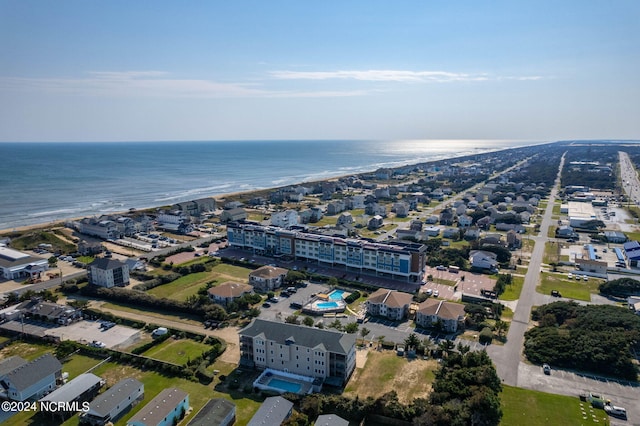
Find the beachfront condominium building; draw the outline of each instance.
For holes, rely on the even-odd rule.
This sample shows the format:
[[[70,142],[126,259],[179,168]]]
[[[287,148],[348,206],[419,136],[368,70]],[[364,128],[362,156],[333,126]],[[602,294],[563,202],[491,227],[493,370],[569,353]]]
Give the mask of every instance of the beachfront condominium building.
[[[120,287],[128,286],[130,281],[129,276],[129,268],[126,263],[110,258],[98,258],[88,265],[88,278],[90,284],[102,287],[110,288],[115,286]]]
[[[355,349],[356,335],[343,333],[337,331],[321,329],[260,319],[254,319],[250,324],[239,332],[240,336],[241,359],[239,364],[262,370],[267,368],[321,379],[325,383],[336,386],[343,386],[351,375],[355,367]]]
[[[414,282],[421,282],[426,262],[426,246],[406,241],[380,242],[314,234],[309,232],[286,230],[281,228],[244,223],[230,223],[227,227],[228,240],[231,246],[247,249],[259,254],[270,256],[284,256],[316,262],[324,266],[337,267],[343,266],[347,270],[369,273]]]
[[[413,296],[410,294],[382,288],[371,294],[371,295],[365,303],[367,314],[374,316],[381,316],[396,321],[403,320],[408,315],[410,306],[413,300]]]

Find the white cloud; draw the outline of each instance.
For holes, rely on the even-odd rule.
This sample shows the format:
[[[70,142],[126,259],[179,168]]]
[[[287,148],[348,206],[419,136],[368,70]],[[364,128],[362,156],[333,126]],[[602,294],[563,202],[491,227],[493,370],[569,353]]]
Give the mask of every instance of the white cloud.
[[[90,72],[88,78],[16,78],[12,77],[0,78],[0,90],[13,91],[20,91],[87,96],[122,97],[192,98],[230,98],[253,97],[293,98],[308,97],[340,97],[365,95],[366,91],[358,90],[332,91],[283,91],[263,89],[254,83],[222,83],[210,80],[194,79],[180,79],[170,78],[167,72],[156,71],[101,72]]]
[[[339,71],[274,71],[270,73],[274,78],[286,80],[328,80],[332,79],[353,80],[373,82],[393,82],[410,83],[433,82],[437,83],[456,82],[481,81],[497,80],[503,78],[518,80],[537,80],[543,78],[538,76],[516,77],[498,77],[483,73],[475,74],[450,72],[444,71],[418,71],[396,70],[341,70]]]

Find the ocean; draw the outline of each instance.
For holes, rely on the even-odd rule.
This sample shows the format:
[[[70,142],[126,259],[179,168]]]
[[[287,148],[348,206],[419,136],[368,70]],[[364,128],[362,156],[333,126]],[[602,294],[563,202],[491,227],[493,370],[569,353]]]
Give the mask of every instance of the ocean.
[[[496,140],[410,140],[404,141],[303,140],[299,141],[219,141],[64,143],[0,143],[0,231],[64,219],[161,206],[226,193],[281,186],[376,170],[381,167],[393,167],[537,144],[546,142]]]

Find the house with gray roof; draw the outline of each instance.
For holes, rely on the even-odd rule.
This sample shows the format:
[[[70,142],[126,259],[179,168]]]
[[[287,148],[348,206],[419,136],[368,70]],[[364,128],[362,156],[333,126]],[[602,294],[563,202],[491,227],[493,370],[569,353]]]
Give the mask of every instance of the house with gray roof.
[[[8,371],[0,379],[0,397],[17,401],[23,401],[33,398],[38,398],[46,393],[56,389],[56,384],[61,375],[62,365],[50,352],[30,362],[26,362]]]
[[[88,275],[89,283],[93,285],[109,288],[116,286],[119,287],[124,287],[130,284],[129,269],[127,264],[116,259],[110,258],[98,258],[88,265]]]
[[[346,420],[335,414],[322,414],[315,420],[314,426],[349,426],[349,422]]]
[[[232,402],[223,398],[215,398],[209,400],[205,405],[187,425],[188,426],[228,426],[234,424],[236,419],[236,405]]]
[[[181,420],[186,412],[189,408],[189,395],[181,389],[173,387],[165,389],[147,404],[126,423],[127,426],[172,426]]]
[[[325,329],[321,329],[292,324],[264,320],[256,318],[246,327],[239,332],[241,355],[240,364],[262,370],[267,368],[320,379],[329,385],[343,386],[355,369],[355,349],[356,335]]]
[[[127,378],[120,381],[94,399],[89,406],[89,410],[81,415],[82,423],[88,423],[94,426],[101,426],[114,422],[134,404],[138,402],[144,398],[144,385],[136,379],[131,378]]]
[[[66,407],[72,407],[72,402],[84,402],[93,399],[105,382],[103,379],[91,373],[85,373],[78,376],[40,399],[41,402],[46,402],[53,403],[62,402],[69,403]]]
[[[247,425],[248,426],[263,426],[267,425],[272,426],[277,426],[282,424],[285,420],[291,416],[293,407],[293,403],[280,396],[274,397],[267,397],[258,410],[251,419]]]

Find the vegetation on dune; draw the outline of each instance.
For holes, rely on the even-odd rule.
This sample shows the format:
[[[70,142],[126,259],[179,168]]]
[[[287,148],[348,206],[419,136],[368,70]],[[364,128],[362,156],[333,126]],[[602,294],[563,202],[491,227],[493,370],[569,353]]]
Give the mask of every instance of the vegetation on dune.
[[[611,281],[605,282],[599,286],[599,291],[604,295],[619,297],[636,296],[640,295],[640,281],[636,280],[632,278],[621,278]]]
[[[574,302],[565,302],[561,301],[539,307],[532,314],[534,320],[538,321],[539,325],[525,333],[525,354],[529,360],[535,363],[548,363],[556,366],[586,371],[636,381],[637,373],[630,350],[640,350],[640,318],[627,309],[609,305],[595,305],[581,306]]]

